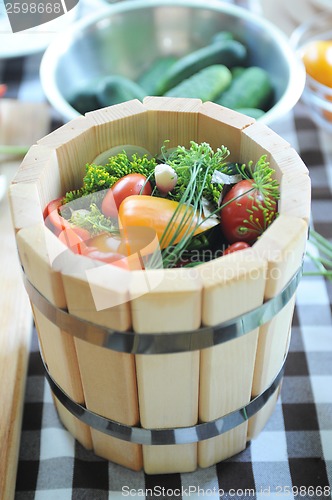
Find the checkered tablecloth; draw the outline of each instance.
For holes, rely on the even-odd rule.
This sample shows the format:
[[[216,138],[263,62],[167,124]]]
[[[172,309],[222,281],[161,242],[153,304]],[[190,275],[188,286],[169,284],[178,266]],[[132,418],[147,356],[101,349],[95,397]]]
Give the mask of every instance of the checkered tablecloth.
[[[187,474],[174,474],[162,476],[149,476],[141,472],[132,472],[97,457],[77,443],[59,422],[47,383],[44,378],[35,334],[31,350],[25,398],[23,423],[16,489],[16,500],[99,500],[133,498],[196,498],[275,499],[291,500],[300,498],[309,499],[331,498],[332,472],[332,284],[319,277],[303,277],[298,290],[291,342],[281,394],[276,409],[262,433],[242,453],[213,467]],[[298,104],[293,112],[271,127],[294,146],[309,168],[312,181],[312,211],[314,228],[332,240],[332,136],[316,128],[303,104]],[[44,99],[38,78],[39,56],[0,61],[0,80],[9,84],[8,96],[23,99]],[[304,268],[311,270],[311,264],[307,262]]]

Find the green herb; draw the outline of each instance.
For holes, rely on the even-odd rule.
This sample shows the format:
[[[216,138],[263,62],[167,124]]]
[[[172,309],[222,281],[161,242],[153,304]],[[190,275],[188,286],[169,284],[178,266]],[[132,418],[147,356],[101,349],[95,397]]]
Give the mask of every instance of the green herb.
[[[191,248],[207,244],[206,238],[194,240],[197,229],[206,219],[216,215],[227,203],[220,207],[221,194],[223,189],[223,182],[216,182],[213,176],[216,171],[228,175],[234,175],[234,169],[240,172],[242,178],[255,180],[251,188],[240,197],[258,189],[267,200],[266,207],[272,206],[273,200],[279,196],[279,185],[272,177],[273,171],[266,160],[266,156],[262,156],[255,165],[251,162],[246,166],[228,162],[229,151],[224,145],[214,151],[208,143],[204,142],[199,144],[191,140],[189,149],[181,146],[167,151],[166,140],[161,151],[161,161],[171,166],[177,174],[177,182],[174,188],[166,197],[180,202],[166,227],[160,241],[160,248],[167,239],[168,243],[167,248],[162,250],[162,266],[166,268],[175,266],[184,252],[188,252]],[[144,155],[140,157],[135,153],[128,157],[125,151],[109,158],[108,163],[104,166],[93,164],[86,165],[86,172],[81,189],[67,193],[65,199],[67,203],[76,199],[75,208],[81,208],[80,202],[77,198],[83,199],[87,196],[103,196],[102,191],[111,187],[121,178],[132,173],[140,173],[151,181],[154,196],[161,196],[154,183],[154,171],[158,160]],[[75,210],[69,218],[72,223],[89,231],[92,235],[107,231],[113,233],[119,230],[100,211],[97,202],[91,204],[89,211],[84,210],[84,203],[82,203],[83,210]],[[158,254],[153,254],[146,264],[146,268],[153,268],[160,267],[161,263]],[[203,217],[204,209],[206,202],[210,203],[211,209],[207,217]],[[180,242],[175,243],[179,238],[180,233],[181,237]]]
[[[312,255],[308,250],[306,253],[307,257],[311,260],[317,269],[317,272],[305,272],[304,275],[309,276],[322,276],[332,281],[332,243],[320,234],[312,229],[310,231],[309,242],[320,252],[320,256],[316,256]]]
[[[146,154],[140,157],[134,153],[129,159],[125,151],[109,158],[109,162],[104,166],[93,164],[86,164],[86,172],[83,181],[83,185],[81,189],[68,192],[64,198],[64,204],[87,195],[111,188],[119,179],[131,173],[138,173],[150,178],[157,163],[154,158],[150,159]]]
[[[182,146],[178,146],[175,150],[168,152],[165,145],[162,148],[162,155],[165,163],[169,164],[176,171],[178,178],[176,186],[169,196],[176,201],[180,201],[191,179],[193,172],[197,165],[201,167],[194,174],[198,176],[195,182],[195,186],[196,196],[199,190],[202,196],[212,203],[217,209],[223,185],[212,182],[212,177],[215,170],[228,174],[229,170],[228,164],[226,160],[230,153],[226,147],[222,146],[214,152],[210,145],[205,142],[199,144],[191,140],[189,150]]]
[[[266,155],[262,155],[255,165],[251,160],[248,165],[244,164],[238,166],[238,170],[244,179],[253,180],[253,189],[258,191],[262,198],[261,202],[258,196],[251,195],[247,196],[252,200],[252,209],[246,208],[248,215],[243,221],[244,226],[240,228],[244,234],[250,231],[259,236],[263,233],[278,215],[276,210],[277,206],[277,201],[280,196],[280,187],[278,181],[273,178],[274,170],[271,168]],[[257,215],[259,211],[261,216]]]
[[[90,211],[84,210],[77,210],[73,211],[69,221],[76,226],[84,229],[88,230],[92,237],[93,236],[105,232],[114,233],[118,234],[119,230],[110,219],[106,218],[95,204],[90,204]]]
[[[180,146],[166,156],[165,149],[162,151],[165,156],[165,161],[174,168],[178,176],[178,182],[174,190],[178,187],[177,196],[180,196],[179,204],[160,239],[160,245],[162,248],[164,240],[169,239],[169,235],[172,234],[168,247],[162,251],[163,268],[174,267],[184,252],[188,250],[193,241],[194,236],[197,229],[203,222],[203,201],[207,193],[211,194],[210,186],[213,173],[216,169],[227,171],[226,159],[230,153],[226,147],[218,148],[216,152],[213,151],[210,145],[206,143],[198,144],[192,141],[189,149]],[[148,264],[149,268],[161,265],[154,255]],[[217,208],[206,218],[211,217],[217,213],[220,209],[218,206],[220,195],[219,191],[216,203]],[[180,241],[176,245],[175,242],[180,234],[182,234],[184,227],[186,229]],[[178,220],[183,206],[188,207],[181,216],[181,221]],[[179,177],[182,181],[179,186]],[[194,221],[197,216],[197,221],[194,225]]]
[[[267,160],[267,155],[262,155],[256,163],[255,165],[253,161],[249,161],[248,165],[244,164],[238,167],[238,169],[244,179],[254,179],[253,187],[261,193],[265,204],[268,209],[273,210],[275,205],[275,201],[279,199],[280,195],[280,187],[278,181],[272,177],[275,172]]]

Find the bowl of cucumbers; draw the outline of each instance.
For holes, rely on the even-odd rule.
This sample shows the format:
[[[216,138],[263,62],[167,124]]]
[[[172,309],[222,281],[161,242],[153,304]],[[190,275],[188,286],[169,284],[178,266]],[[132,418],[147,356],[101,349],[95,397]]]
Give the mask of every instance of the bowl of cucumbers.
[[[145,96],[185,97],[211,101],[248,115],[269,124],[291,110],[301,96],[305,82],[305,72],[304,67],[289,46],[287,38],[271,23],[240,7],[213,0],[127,0],[103,8],[94,14],[82,19],[49,46],[43,57],[40,70],[41,82],[47,98],[65,122],[93,110],[135,99],[143,100]]]

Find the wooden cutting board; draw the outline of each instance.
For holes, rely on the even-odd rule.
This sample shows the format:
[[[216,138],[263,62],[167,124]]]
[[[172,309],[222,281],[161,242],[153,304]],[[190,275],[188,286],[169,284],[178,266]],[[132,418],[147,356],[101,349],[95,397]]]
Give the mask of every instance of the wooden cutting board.
[[[29,301],[23,285],[22,274],[18,258],[14,233],[12,226],[8,199],[6,193],[8,185],[15,174],[21,161],[21,157],[14,160],[0,154],[0,196],[0,213],[0,229],[1,233],[0,250],[0,500],[14,500],[24,398],[26,378],[32,328],[32,315]],[[50,115],[48,106],[44,103],[34,103],[22,102],[12,99],[0,99],[0,144],[11,145],[31,145],[48,133],[50,125]]]
[[[0,499],[5,500],[13,500],[15,493],[15,486],[22,420],[25,384],[32,327],[32,318],[30,304],[23,285],[21,270],[18,259],[14,234],[12,227],[8,200],[6,195],[0,203],[0,223],[1,233],[0,256]],[[1,173],[5,175],[8,180],[13,176],[20,162],[12,162],[0,165]]]

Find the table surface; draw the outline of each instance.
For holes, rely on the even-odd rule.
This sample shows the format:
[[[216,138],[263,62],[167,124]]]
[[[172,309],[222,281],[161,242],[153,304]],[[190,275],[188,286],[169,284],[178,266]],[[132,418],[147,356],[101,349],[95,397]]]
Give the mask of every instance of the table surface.
[[[34,331],[30,352],[17,476],[15,500],[27,500],[112,499],[137,496],[144,498],[179,498],[192,497],[251,499],[279,498],[285,500],[331,498],[332,472],[332,283],[321,278],[303,276],[298,290],[292,330],[292,336],[281,393],[275,411],[263,431],[242,453],[215,466],[192,473],[151,476],[130,471],[99,458],[82,448],[60,424],[43,371],[38,349],[37,338]],[[315,126],[307,109],[300,102],[291,113],[270,126],[292,144],[309,168],[312,184],[312,224],[317,231],[332,241],[332,136]],[[33,98],[44,100],[38,77],[40,55],[27,57],[0,61],[0,81],[9,84],[8,96],[24,100]],[[53,111],[53,128],[61,123]],[[312,264],[305,261],[305,270],[310,270]]]

